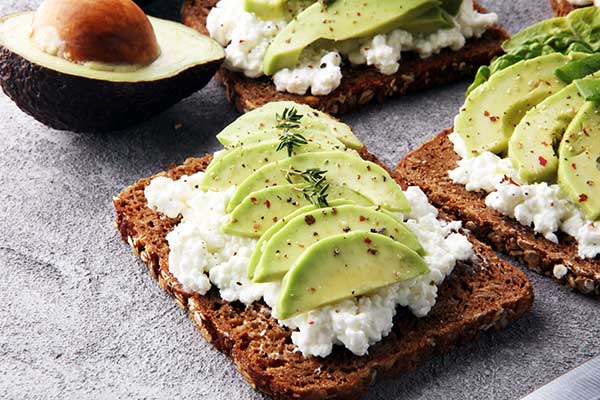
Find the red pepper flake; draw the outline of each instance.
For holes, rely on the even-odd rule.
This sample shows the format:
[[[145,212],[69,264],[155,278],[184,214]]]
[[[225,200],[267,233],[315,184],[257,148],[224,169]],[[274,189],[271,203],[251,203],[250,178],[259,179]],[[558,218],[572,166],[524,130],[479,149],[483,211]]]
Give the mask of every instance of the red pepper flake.
[[[359,218],[360,221],[363,222],[367,219],[365,217],[361,215]]]
[[[369,238],[365,238],[364,241],[367,245],[370,245],[372,242],[373,241]]]
[[[257,198],[253,197],[249,200],[254,204],[257,204],[258,201]]]
[[[577,167],[576,163],[572,163],[571,165],[574,170],[577,170]]]
[[[315,223],[316,221],[316,220],[313,215],[308,215],[306,216],[305,217],[305,222],[307,225],[311,225]]]
[[[487,111],[484,111],[484,115],[485,117],[489,117],[490,115],[491,114]]]
[[[544,157],[540,156],[538,158],[539,163],[541,166],[545,166],[547,165],[547,161]]]
[[[271,205],[270,201],[267,199],[266,201],[265,199],[265,204],[268,209],[270,209]]]
[[[579,195],[579,202],[584,202],[588,200],[588,196],[584,193],[583,193]]]
[[[312,326],[313,325],[316,323],[313,321],[309,321],[308,324]]]
[[[500,118],[496,116],[495,116],[491,116],[490,119],[491,122],[495,122]]]
[[[589,137],[590,136],[586,128],[583,128],[583,133],[586,134],[584,135]]]

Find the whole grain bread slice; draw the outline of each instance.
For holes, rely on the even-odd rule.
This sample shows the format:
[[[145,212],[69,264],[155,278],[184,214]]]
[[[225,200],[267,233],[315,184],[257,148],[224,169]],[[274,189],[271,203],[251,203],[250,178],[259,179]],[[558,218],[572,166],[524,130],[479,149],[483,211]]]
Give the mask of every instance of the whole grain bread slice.
[[[430,357],[450,351],[457,344],[475,339],[482,331],[501,328],[518,318],[532,307],[533,292],[529,282],[521,271],[497,257],[491,249],[473,238],[475,257],[469,263],[459,263],[451,275],[440,288],[437,304],[427,317],[418,319],[405,309],[399,307],[392,332],[383,340],[371,348],[367,356],[359,357],[338,347],[326,358],[305,358],[294,350],[290,331],[280,326],[270,315],[270,309],[260,301],[247,307],[237,302],[229,303],[219,297],[218,291],[214,290],[203,296],[186,291],[169,271],[168,258],[169,248],[165,238],[178,222],[148,208],[143,190],[153,178],[149,177],[141,180],[126,189],[113,200],[117,215],[116,224],[121,236],[141,259],[162,288],[173,296],[178,304],[189,311],[190,316],[206,339],[232,359],[248,382],[255,388],[278,399],[358,398],[374,381],[412,369]],[[189,159],[183,164],[160,174],[174,179],[204,170],[211,160],[211,156]],[[363,158],[377,162],[374,157],[363,151]]]
[[[465,222],[464,226],[470,230],[481,240],[491,245],[499,251],[519,259],[530,269],[541,274],[554,277],[553,269],[557,265],[563,265],[569,270],[565,275],[556,280],[579,292],[600,298],[600,261],[596,259],[581,259],[578,255],[577,241],[565,234],[560,236],[560,243],[556,244],[538,235],[529,227],[524,226],[494,210],[486,207],[485,202],[486,194],[481,192],[470,192],[462,185],[454,184],[448,175],[448,171],[457,167],[459,156],[454,152],[452,144],[448,137],[452,130],[446,130],[409,154],[396,166],[396,172],[405,184],[414,184],[420,186],[429,197],[432,203],[450,215]]]
[[[382,102],[387,98],[446,84],[471,76],[480,65],[488,64],[492,58],[502,53],[501,45],[510,35],[503,29],[497,25],[489,29],[481,38],[469,40],[460,51],[442,50],[439,54],[423,59],[412,53],[404,53],[399,71],[392,75],[383,75],[373,67],[344,67],[341,85],[333,92],[326,96],[298,95],[276,91],[275,86],[269,78],[249,79],[242,74],[221,68],[216,78],[224,85],[228,99],[241,112],[247,112],[273,101],[293,101],[305,104],[327,113],[337,115],[353,111],[375,100]],[[182,16],[184,24],[208,35],[206,28],[206,16],[219,0],[185,0],[182,9]],[[480,12],[485,10],[476,4]]]
[[[551,6],[556,16],[566,16],[572,11],[579,7],[574,5],[570,3],[566,0],[550,0]]]

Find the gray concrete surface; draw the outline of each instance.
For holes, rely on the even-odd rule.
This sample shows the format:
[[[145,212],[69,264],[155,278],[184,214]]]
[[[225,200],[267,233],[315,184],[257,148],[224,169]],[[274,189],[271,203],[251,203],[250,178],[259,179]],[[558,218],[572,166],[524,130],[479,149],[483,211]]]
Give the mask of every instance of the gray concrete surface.
[[[0,397],[4,399],[82,399],[142,398],[261,399],[244,381],[230,361],[203,341],[190,320],[158,286],[117,236],[110,198],[131,182],[192,156],[218,149],[214,134],[238,115],[225,101],[222,90],[215,83],[142,126],[127,131],[96,136],[61,132],[46,128],[18,110],[8,98],[0,94],[0,288]],[[480,340],[425,364],[415,372],[375,385],[367,399],[516,399],[590,358],[600,354],[599,304],[529,272],[537,294],[534,311],[502,332],[485,334]],[[373,106],[345,118],[374,153],[390,165],[396,163],[407,151],[451,124],[466,87],[466,82]],[[485,1],[511,31],[551,15],[546,0]],[[178,4],[169,0],[157,0],[149,12],[163,16],[176,17]],[[34,7],[37,1],[1,0],[0,15]]]

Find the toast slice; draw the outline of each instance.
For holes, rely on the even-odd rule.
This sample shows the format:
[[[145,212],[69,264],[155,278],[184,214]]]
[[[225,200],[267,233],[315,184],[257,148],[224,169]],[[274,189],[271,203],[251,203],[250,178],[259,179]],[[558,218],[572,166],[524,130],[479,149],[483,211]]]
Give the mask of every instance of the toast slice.
[[[216,78],[224,85],[228,99],[241,112],[247,112],[273,101],[293,101],[305,104],[327,113],[337,115],[353,111],[375,100],[382,102],[387,98],[450,83],[473,75],[480,65],[488,64],[492,58],[502,53],[501,45],[510,35],[499,26],[493,26],[481,38],[468,40],[466,45],[460,51],[443,50],[439,54],[423,59],[412,53],[404,54],[398,73],[391,75],[383,75],[373,67],[344,67],[341,85],[334,92],[324,96],[299,95],[277,91],[271,80],[267,78],[253,79],[247,78],[242,74],[221,68]],[[182,9],[183,23],[207,35],[206,17],[219,0],[185,0]],[[477,10],[484,11],[479,5],[475,4]]]
[[[570,3],[566,0],[550,0],[551,6],[555,15],[558,16],[565,16],[569,14],[569,13],[579,7],[574,5]]]
[[[293,399],[356,398],[365,392],[375,380],[394,375],[411,369],[432,356],[448,352],[457,344],[472,340],[485,330],[502,328],[519,317],[532,307],[533,293],[530,283],[521,271],[497,257],[491,249],[472,238],[475,256],[472,262],[457,264],[453,272],[440,287],[438,301],[428,317],[419,319],[404,309],[399,309],[392,332],[382,341],[371,347],[368,356],[359,357],[339,347],[327,358],[305,358],[294,350],[290,331],[280,326],[270,315],[270,309],[261,301],[247,307],[237,302],[229,303],[220,298],[217,290],[213,289],[203,296],[186,291],[169,271],[168,258],[169,248],[165,237],[178,222],[148,208],[143,189],[152,181],[150,176],[127,188],[113,200],[117,215],[116,224],[121,236],[141,259],[162,288],[173,296],[178,304],[189,311],[190,316],[206,339],[232,359],[243,375],[253,387],[278,399]],[[211,156],[189,159],[183,164],[160,174],[174,179],[204,170],[211,160]],[[363,158],[376,161],[374,157],[363,151]]]
[[[581,259],[578,255],[577,241],[565,234],[560,235],[560,244],[556,244],[538,235],[531,229],[496,211],[486,207],[485,202],[486,193],[467,191],[463,185],[453,183],[448,174],[449,170],[456,168],[459,157],[453,150],[453,145],[447,136],[453,131],[448,129],[410,153],[396,166],[396,172],[405,184],[414,184],[420,186],[434,205],[455,218],[464,221],[464,226],[472,231],[474,235],[499,251],[519,259],[530,269],[538,273],[554,277],[553,269],[557,265],[564,265],[568,270],[567,274],[557,280],[576,291],[600,298],[600,262],[596,259]]]

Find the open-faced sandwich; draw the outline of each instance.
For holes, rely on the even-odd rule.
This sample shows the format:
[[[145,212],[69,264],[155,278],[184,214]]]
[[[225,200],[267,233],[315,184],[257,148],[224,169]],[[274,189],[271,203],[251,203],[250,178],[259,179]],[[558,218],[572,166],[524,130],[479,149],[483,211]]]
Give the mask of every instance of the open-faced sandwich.
[[[44,0],[37,11],[17,13],[0,18],[0,83],[4,92],[24,111],[42,123],[57,129],[80,131],[96,131],[121,129],[150,118],[200,89],[208,83],[224,60],[224,50],[215,41],[181,24],[148,16],[131,0]]]
[[[429,357],[449,351],[455,344],[476,338],[481,331],[501,327],[518,318],[532,306],[533,291],[523,272],[498,258],[492,250],[461,230],[461,224],[436,211],[419,187],[403,187],[370,155],[348,126],[304,105],[277,101],[240,117],[217,136],[225,148],[211,156],[188,159],[184,164],[130,186],[114,198],[118,230],[166,291],[186,309],[208,341],[230,356],[253,387],[279,398],[346,398],[360,395],[377,379],[410,369]]]
[[[482,68],[455,120],[454,129],[445,132],[407,156],[396,169],[399,174],[422,187],[434,204],[459,219],[481,239],[492,244],[498,249],[521,259],[531,269],[552,276],[580,292],[597,296],[600,292],[600,161],[600,57],[600,8],[588,7],[571,12],[568,16],[543,21],[524,30],[502,45],[508,54],[497,59],[488,67]]]
[[[291,100],[334,114],[352,111],[374,100],[382,100],[387,97],[446,83],[472,75],[479,65],[487,64],[490,59],[501,52],[500,45],[509,35],[497,25],[497,15],[485,11],[471,0],[329,0],[186,0],[183,7],[183,22],[212,37],[225,47],[226,61],[219,75],[229,98],[242,113],[272,101]]]

